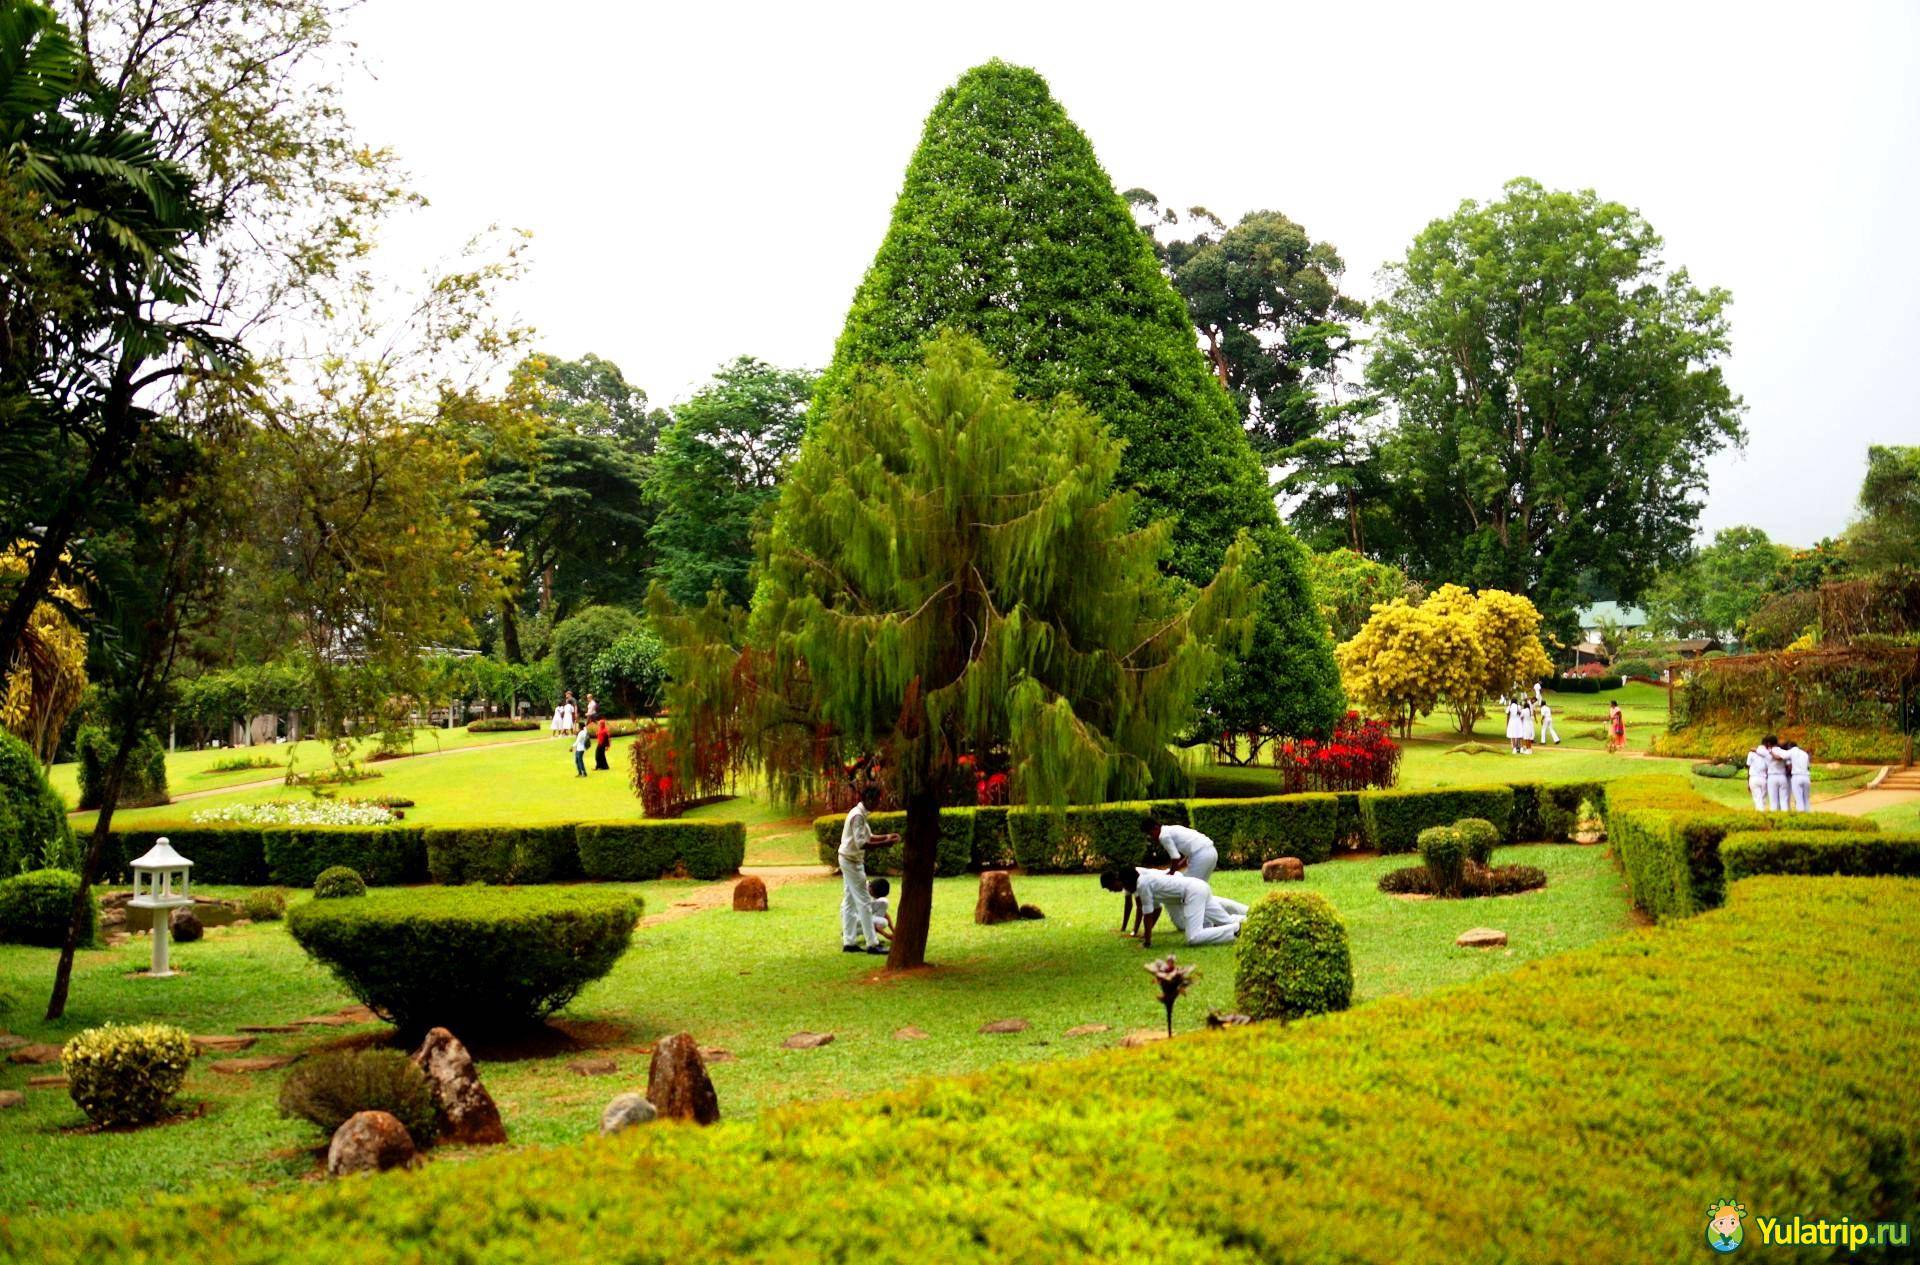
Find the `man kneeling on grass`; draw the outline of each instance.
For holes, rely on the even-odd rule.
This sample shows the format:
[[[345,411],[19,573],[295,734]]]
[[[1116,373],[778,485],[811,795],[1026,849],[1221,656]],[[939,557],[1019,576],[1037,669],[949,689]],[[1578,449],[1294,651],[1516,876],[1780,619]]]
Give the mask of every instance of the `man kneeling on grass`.
[[[1105,890],[1125,892],[1139,903],[1142,948],[1151,948],[1151,936],[1163,907],[1171,907],[1172,921],[1181,928],[1190,946],[1227,943],[1235,940],[1248,908],[1242,903],[1213,896],[1209,883],[1185,875],[1141,867],[1115,866],[1102,873],[1100,881]]]

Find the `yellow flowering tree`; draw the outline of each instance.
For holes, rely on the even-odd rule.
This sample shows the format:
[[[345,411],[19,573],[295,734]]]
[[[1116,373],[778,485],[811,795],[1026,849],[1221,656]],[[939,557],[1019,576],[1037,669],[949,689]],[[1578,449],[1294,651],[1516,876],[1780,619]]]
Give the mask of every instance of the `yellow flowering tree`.
[[[0,666],[0,725],[25,742],[43,764],[51,762],[65,721],[80,702],[86,687],[86,637],[53,601],[41,601],[31,612],[11,663]],[[17,548],[0,553],[0,588],[24,578],[28,567]],[[48,596],[77,610],[84,603],[79,590],[54,582]]]
[[[1471,735],[1490,698],[1517,692],[1551,671],[1551,664],[1538,638],[1540,615],[1527,598],[1494,589],[1475,594],[1459,585],[1445,585],[1417,605],[1403,598],[1374,606],[1369,620],[1336,653],[1348,697],[1365,710],[1391,718],[1406,737],[1415,718],[1443,706],[1453,713],[1461,734]]]

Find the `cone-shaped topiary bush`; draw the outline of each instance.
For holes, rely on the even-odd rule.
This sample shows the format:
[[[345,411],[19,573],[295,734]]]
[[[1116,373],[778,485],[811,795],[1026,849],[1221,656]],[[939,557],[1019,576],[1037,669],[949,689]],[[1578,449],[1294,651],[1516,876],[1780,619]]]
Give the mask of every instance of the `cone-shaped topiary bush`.
[[[1353,977],[1346,927],[1334,909],[1319,893],[1305,890],[1269,893],[1250,909],[1236,942],[1235,998],[1238,1010],[1256,1019],[1289,1019],[1346,1008],[1352,999]]]
[[[315,878],[313,892],[316,899],[333,899],[365,896],[368,889],[363,877],[355,870],[346,866],[334,866],[321,871]]]

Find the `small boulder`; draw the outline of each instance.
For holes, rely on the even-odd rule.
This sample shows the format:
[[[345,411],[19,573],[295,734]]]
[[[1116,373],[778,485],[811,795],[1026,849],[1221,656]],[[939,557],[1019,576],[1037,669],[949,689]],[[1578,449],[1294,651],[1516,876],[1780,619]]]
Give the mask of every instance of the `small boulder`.
[[[814,1049],[822,1047],[833,1042],[836,1037],[831,1033],[803,1031],[794,1034],[781,1043],[784,1048],[797,1050]]]
[[[68,1083],[67,1077],[63,1074],[51,1074],[53,1075],[30,1076],[26,1082],[29,1088],[47,1088],[66,1087]]]
[[[11,1050],[27,1043],[26,1038],[7,1032],[0,1032],[0,1051]]]
[[[1018,908],[1018,917],[1023,920],[1044,920],[1045,914],[1038,906],[1031,904],[1021,904]]]
[[[204,924],[191,908],[183,908],[173,911],[170,920],[170,929],[173,940],[178,943],[191,943],[202,939],[205,932]]]
[[[733,889],[732,906],[735,911],[748,912],[764,912],[768,910],[768,894],[765,882],[758,876],[749,875],[740,879]]]
[[[496,1104],[482,1084],[475,1065],[464,1045],[447,1029],[440,1027],[432,1028],[412,1057],[425,1073],[442,1114],[441,1141],[461,1145],[503,1144],[508,1138]]]
[[[245,1051],[257,1043],[257,1037],[252,1035],[195,1035],[191,1038],[197,1054],[218,1053],[237,1053]]]
[[[729,1050],[719,1047],[702,1047],[701,1052],[703,1058],[708,1065],[737,1061],[737,1057]]]
[[[577,1076],[588,1077],[611,1075],[618,1071],[618,1063],[610,1058],[591,1058],[574,1061],[568,1064],[568,1071]]]
[[[41,1065],[60,1063],[62,1056],[62,1046],[44,1043],[30,1043],[11,1049],[7,1056],[7,1061],[14,1064]]]
[[[895,1030],[892,1035],[895,1040],[907,1041],[928,1039],[929,1034],[915,1026],[909,1025]]]
[[[1097,1023],[1088,1023],[1069,1028],[1063,1035],[1067,1037],[1078,1037],[1098,1034],[1111,1030],[1109,1025]]]
[[[1497,929],[1483,927],[1470,929],[1460,934],[1456,940],[1456,946],[1470,948],[1486,948],[1505,947],[1509,941],[1505,932]]]
[[[1166,1030],[1155,1028],[1133,1030],[1126,1034],[1119,1043],[1124,1048],[1135,1048],[1169,1039]]]
[[[335,1131],[328,1149],[327,1173],[336,1177],[359,1172],[382,1171],[411,1164],[415,1156],[415,1145],[404,1125],[390,1113],[375,1110],[355,1113]]]
[[[977,1030],[982,1034],[1008,1034],[1021,1032],[1027,1030],[1030,1026],[1029,1022],[1020,1018],[1010,1018],[985,1023]]]
[[[653,1122],[659,1113],[645,1095],[635,1092],[626,1092],[614,1097],[603,1111],[600,1123],[600,1132],[604,1135],[616,1134],[628,1128]]]
[[[1236,1013],[1224,1013],[1217,1010],[1210,1010],[1206,1021],[1209,1028],[1220,1028],[1246,1025],[1254,1022],[1249,1015]]]
[[[1020,918],[1020,906],[1014,894],[1009,873],[1003,870],[990,870],[981,872],[974,919],[978,925],[993,925]]]
[[[22,1105],[25,1100],[25,1095],[19,1090],[0,1090],[0,1110],[10,1109]]]
[[[662,1039],[656,1044],[650,1064],[647,1097],[662,1118],[691,1120],[703,1126],[720,1119],[717,1095],[708,1074],[699,1045],[689,1033],[678,1033]]]
[[[1283,857],[1266,861],[1262,867],[1263,882],[1300,881],[1304,880],[1304,865],[1300,859],[1292,857]]]

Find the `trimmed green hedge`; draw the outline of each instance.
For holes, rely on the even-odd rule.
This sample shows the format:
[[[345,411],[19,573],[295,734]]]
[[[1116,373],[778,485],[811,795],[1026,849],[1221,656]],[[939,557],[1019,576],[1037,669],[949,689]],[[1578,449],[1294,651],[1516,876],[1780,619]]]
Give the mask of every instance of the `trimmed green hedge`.
[[[533,884],[581,877],[574,823],[541,826],[481,826],[426,829],[424,837],[428,873],[435,883]]]
[[[1506,838],[1511,839],[1515,802],[1514,789],[1503,784],[1471,787],[1361,792],[1358,805],[1366,844],[1384,853],[1414,852],[1420,832],[1434,826],[1449,826],[1459,819],[1471,817],[1490,821]]]
[[[581,873],[588,879],[627,881],[652,880],[682,869],[693,879],[712,880],[737,872],[745,857],[745,826],[739,821],[691,821],[672,819],[581,823],[575,829]]]
[[[1727,882],[1763,874],[1830,876],[1889,876],[1920,878],[1920,834],[1884,835],[1868,831],[1852,833],[1785,829],[1763,832],[1739,832],[1728,835],[1720,844],[1720,855]]]
[[[1626,878],[1634,904],[1656,919],[1685,917],[1724,903],[1726,886],[1719,846],[1728,835],[1740,832],[1875,832],[1878,826],[1870,820],[1836,813],[1763,813],[1726,806],[1698,795],[1684,779],[1663,774],[1619,779],[1608,787],[1608,834],[1613,853]]]
[[[127,877],[131,861],[146,853],[160,837],[168,838],[177,852],[193,861],[192,878],[195,883],[257,886],[273,882],[266,861],[262,827],[180,827],[117,829],[111,830],[103,874],[116,877]]]
[[[41,869],[20,873],[0,880],[0,942],[57,948],[63,945],[75,897],[80,888],[80,875],[63,869]],[[98,942],[99,907],[97,901],[89,901],[88,925],[79,943],[79,947],[91,947]]]
[[[589,888],[552,889],[450,888],[430,891],[376,891],[352,900],[311,900],[292,909],[287,928],[305,951],[330,969],[356,998],[409,1033],[443,1025],[463,1036],[512,1030],[535,1022],[570,1001],[583,986],[607,973],[629,944],[642,906],[638,896]]]
[[[1336,842],[1338,826],[1338,799],[1328,792],[1252,799],[1194,800],[1186,802],[1188,825],[1215,840],[1222,868],[1258,868],[1264,861],[1280,856],[1295,856],[1308,865],[1329,860]]]
[[[1761,878],[1740,883],[1728,907],[1679,927],[1622,936],[1418,999],[1389,995],[1335,1015],[1203,1032],[1147,1047],[924,1080],[882,1095],[801,1105],[704,1130],[657,1127],[571,1145],[513,1150],[399,1174],[264,1193],[240,1184],[138,1200],[106,1213],[0,1219],[0,1257],[58,1265],[98,1265],[138,1245],[146,1260],[331,1265],[350,1241],[357,1262],[604,1259],[609,1244],[641,1245],[650,1260],[761,1258],[887,1262],[1130,1260],[1148,1242],[1166,1263],[1244,1265],[1280,1260],[1465,1265],[1522,1260],[1675,1261],[1699,1259],[1711,1192],[1735,1196],[1758,1216],[1829,1215],[1915,1221],[1914,1157],[1920,1154],[1919,1025],[1905,1022],[1920,945],[1920,885],[1888,879]],[[1428,1179],[1441,1157],[1499,1157],[1447,1166],[1443,1198]],[[1014,1180],[1018,1199],[982,1198]],[[767,1198],[767,1189],[808,1192],[805,1198]]]
[[[1606,784],[1598,782],[1543,783],[1539,782],[1516,782],[1510,784],[1513,794],[1513,815],[1506,834],[1508,843],[1570,842],[1585,809],[1590,808],[1595,815],[1604,815],[1606,800]]]
[[[264,828],[260,836],[270,881],[284,885],[310,887],[320,871],[337,865],[355,869],[369,885],[382,886],[423,882],[428,878],[423,829],[408,827],[275,827]]]
[[[949,877],[965,873],[970,869],[996,868],[989,857],[987,865],[976,864],[974,841],[978,808],[943,808],[940,815],[941,832],[936,855],[936,876]],[[831,814],[816,818],[813,824],[818,855],[822,864],[837,868],[839,843],[846,814]],[[898,876],[902,870],[903,846],[897,845],[867,852],[865,869],[870,876]],[[870,822],[874,834],[904,833],[905,812],[891,811],[871,813]],[[990,854],[1009,851],[1004,842],[1006,809],[987,809],[990,833],[997,832],[1001,841],[988,840]]]

